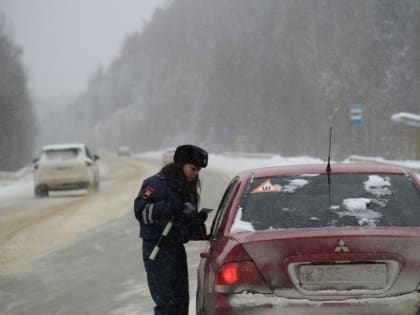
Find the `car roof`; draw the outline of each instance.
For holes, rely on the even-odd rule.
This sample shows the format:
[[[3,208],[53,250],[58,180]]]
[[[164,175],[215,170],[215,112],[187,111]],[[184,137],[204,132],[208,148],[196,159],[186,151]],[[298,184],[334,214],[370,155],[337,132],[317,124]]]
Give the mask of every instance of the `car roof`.
[[[326,168],[327,164],[305,164],[297,165],[277,166],[257,168],[238,173],[240,177],[248,177],[253,176],[253,178],[275,176],[287,176],[303,174],[327,174]],[[394,174],[406,174],[409,172],[402,167],[390,165],[362,163],[331,163],[331,174],[371,173]]]
[[[59,144],[53,144],[44,146],[42,150],[44,151],[51,150],[59,150],[75,148],[83,149],[85,146],[85,144],[81,143],[63,143]]]

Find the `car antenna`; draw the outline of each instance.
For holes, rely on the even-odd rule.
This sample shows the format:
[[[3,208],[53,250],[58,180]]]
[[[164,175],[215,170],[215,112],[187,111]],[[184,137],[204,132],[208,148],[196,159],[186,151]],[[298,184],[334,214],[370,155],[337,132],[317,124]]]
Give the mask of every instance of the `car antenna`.
[[[331,155],[331,146],[332,130],[332,126],[330,126],[329,141],[329,148],[328,159],[326,171],[327,171],[328,175],[331,173],[330,157]]]
[[[329,141],[329,147],[328,160],[326,170],[328,178],[328,183],[329,201],[329,205],[331,208],[331,180],[330,176],[331,172],[330,158],[331,154],[331,146],[332,130],[332,126],[330,126]]]

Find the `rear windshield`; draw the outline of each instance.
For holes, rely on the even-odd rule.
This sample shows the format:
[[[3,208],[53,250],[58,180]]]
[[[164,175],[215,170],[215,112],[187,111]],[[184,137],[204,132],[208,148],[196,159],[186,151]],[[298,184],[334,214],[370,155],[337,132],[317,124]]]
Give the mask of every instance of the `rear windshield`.
[[[323,227],[366,226],[420,226],[420,193],[409,177],[405,175],[361,174],[337,174],[329,177],[325,175],[307,175],[283,177],[262,178],[256,179],[252,182],[243,197],[232,229],[232,233],[240,231],[297,228]]]
[[[48,150],[44,152],[48,160],[63,160],[75,158],[78,156],[80,149],[76,148],[70,148],[68,149]]]

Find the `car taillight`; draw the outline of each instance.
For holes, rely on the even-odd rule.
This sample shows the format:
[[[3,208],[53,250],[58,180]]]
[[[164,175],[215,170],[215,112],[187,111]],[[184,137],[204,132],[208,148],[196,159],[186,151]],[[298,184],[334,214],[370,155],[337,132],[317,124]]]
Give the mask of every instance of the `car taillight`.
[[[261,277],[257,270],[255,266],[252,262],[235,262],[237,263],[232,263],[222,266],[219,270],[216,282],[217,285],[244,285],[242,284],[252,285],[261,284],[262,282]]]
[[[215,280],[215,291],[221,293],[234,293],[246,291],[254,292],[267,293],[271,292],[267,286],[255,264],[246,252],[241,245],[237,245],[232,248],[217,272]]]
[[[219,271],[218,276],[216,283],[221,285],[228,284],[228,285],[233,284],[239,282],[238,270],[238,266],[236,265],[231,264],[221,268]]]
[[[87,167],[90,167],[92,164],[90,161],[86,160],[85,159],[85,163]]]

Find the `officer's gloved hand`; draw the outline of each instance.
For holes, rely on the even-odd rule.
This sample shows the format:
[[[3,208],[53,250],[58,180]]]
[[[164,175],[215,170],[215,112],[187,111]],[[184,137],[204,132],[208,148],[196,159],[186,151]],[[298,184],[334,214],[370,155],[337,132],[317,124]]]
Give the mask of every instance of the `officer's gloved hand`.
[[[208,214],[207,213],[203,211],[199,211],[198,213],[197,211],[197,219],[202,222],[205,222],[207,220],[208,216]]]
[[[198,212],[195,206],[190,202],[185,202],[184,205],[183,214],[183,218],[188,222],[192,222],[192,221],[196,222],[198,219]]]
[[[207,218],[207,213],[202,211],[198,212],[199,211],[193,211],[193,216],[190,222],[189,223],[190,236],[190,240],[204,240],[208,239],[206,230],[205,221]]]
[[[196,207],[190,202],[185,202],[183,205],[183,213],[187,215],[188,215],[192,213],[196,212]]]
[[[205,222],[208,216],[207,213],[203,212],[194,211],[189,214],[190,221],[194,222],[196,224],[201,224]]]

